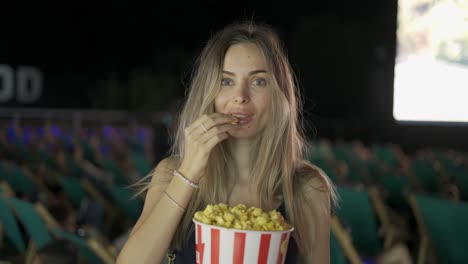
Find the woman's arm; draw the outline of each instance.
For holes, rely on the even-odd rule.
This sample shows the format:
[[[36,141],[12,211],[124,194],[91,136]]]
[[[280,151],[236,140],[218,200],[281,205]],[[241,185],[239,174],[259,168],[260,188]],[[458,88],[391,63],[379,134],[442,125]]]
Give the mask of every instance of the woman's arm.
[[[309,229],[308,239],[312,242],[311,247],[307,255],[303,256],[304,263],[311,264],[319,263],[322,264],[326,264],[330,263],[330,224],[331,220],[330,201],[330,193],[319,171],[315,173],[319,173],[320,176],[315,175],[303,188],[305,201],[302,207],[307,223],[315,223],[313,228]]]
[[[194,189],[179,177],[172,177],[172,173],[175,168],[179,168],[180,173],[195,182],[199,182],[203,174],[211,152],[214,146],[230,136],[227,132],[237,128],[231,122],[238,122],[237,118],[226,114],[216,113],[210,113],[202,116],[184,129],[185,151],[184,157],[179,167],[174,160],[165,160],[158,165],[152,178],[152,184],[147,195],[143,212],[123,248],[118,258],[117,263],[161,263],[177,228],[185,212],[193,193]],[[170,180],[169,184],[160,184],[165,178]]]
[[[165,159],[158,164],[153,174],[150,188],[148,190],[143,210],[128,239],[124,245],[117,259],[117,263],[161,263],[173,238],[176,229],[185,211],[175,204],[175,202],[186,209],[194,189],[177,177],[172,177],[172,172],[176,168],[178,162],[169,159]],[[164,193],[165,191],[174,201],[170,200]]]

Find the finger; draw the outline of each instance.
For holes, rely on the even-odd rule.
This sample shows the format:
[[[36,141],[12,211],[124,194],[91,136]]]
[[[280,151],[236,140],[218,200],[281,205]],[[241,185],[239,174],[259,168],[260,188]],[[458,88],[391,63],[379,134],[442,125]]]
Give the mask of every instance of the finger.
[[[213,113],[208,115],[204,115],[196,121],[191,126],[188,132],[188,133],[196,135],[200,135],[207,132],[212,128],[216,126],[224,124],[237,122],[238,120],[237,118],[226,114],[220,113]]]
[[[188,133],[192,133],[194,131],[199,129],[201,124],[205,122],[206,122],[207,119],[219,117],[223,114],[219,113],[213,113],[209,114],[205,114],[200,117],[193,122],[193,123],[189,125],[186,129]]]
[[[225,140],[229,137],[228,133],[224,132],[217,134],[211,137],[205,144],[206,149],[210,149],[209,150],[213,149],[216,145],[224,140]]]
[[[207,116],[208,115],[203,115],[197,119],[193,122],[187,127],[186,126],[185,131],[187,134],[191,134],[192,133],[200,127],[200,123],[204,121],[202,120],[206,120]]]
[[[237,126],[230,123],[229,124],[225,124],[216,126],[211,128],[208,132],[205,133],[200,135],[199,142],[204,143],[208,142],[209,140],[219,134],[220,134],[236,129]]]
[[[206,120],[202,121],[203,126],[208,130],[209,130],[213,127],[225,124],[228,124],[233,123],[238,121],[239,120],[235,117],[230,115],[224,114],[219,114],[217,115],[213,115],[208,117]]]

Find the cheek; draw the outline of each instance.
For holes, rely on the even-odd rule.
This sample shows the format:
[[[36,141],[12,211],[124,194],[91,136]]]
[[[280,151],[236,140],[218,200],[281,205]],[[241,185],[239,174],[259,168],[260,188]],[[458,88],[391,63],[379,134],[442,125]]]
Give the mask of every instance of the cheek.
[[[219,97],[216,97],[214,103],[215,112],[221,112],[222,110],[222,106],[221,101]]]
[[[224,109],[227,103],[228,99],[228,98],[225,94],[221,93],[219,93],[216,97],[214,101],[214,105],[216,113],[217,112],[224,112],[222,111],[226,109]]]
[[[271,106],[272,108],[272,99],[271,94],[267,93],[269,94],[265,94],[260,98],[259,99],[259,108],[263,110],[262,111],[266,113]]]

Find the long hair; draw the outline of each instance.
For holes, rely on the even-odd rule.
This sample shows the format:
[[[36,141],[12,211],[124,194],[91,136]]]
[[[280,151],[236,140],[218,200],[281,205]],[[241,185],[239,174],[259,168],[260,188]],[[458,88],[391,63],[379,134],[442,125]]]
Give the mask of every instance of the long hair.
[[[279,37],[272,28],[266,25],[259,25],[249,22],[232,24],[219,31],[209,40],[196,62],[185,104],[178,118],[178,125],[172,151],[172,156],[182,161],[185,154],[184,129],[204,114],[214,113],[214,100],[220,89],[224,58],[229,46],[246,43],[255,44],[263,54],[269,71],[273,79],[268,82],[272,95],[272,101],[268,111],[270,121],[262,131],[262,135],[255,138],[250,157],[258,157],[251,160],[251,193],[256,194],[255,201],[263,210],[272,210],[282,198],[284,202],[289,223],[293,225],[296,230],[293,235],[303,255],[310,247],[313,241],[308,241],[306,235],[312,224],[303,222],[302,211],[298,205],[304,206],[304,195],[300,192],[305,176],[312,175],[303,168],[314,168],[303,159],[304,152],[307,146],[302,127],[299,122],[302,107],[294,75]],[[200,181],[200,189],[196,190],[173,240],[173,247],[180,250],[188,239],[187,234],[193,230],[192,219],[195,212],[204,208],[208,204],[213,203],[228,202],[230,189],[228,182],[227,172],[231,170],[231,158],[225,142],[221,142],[212,150],[204,175]],[[320,177],[326,187],[324,191],[334,195],[333,188],[328,178],[323,173],[319,173],[315,176]]]

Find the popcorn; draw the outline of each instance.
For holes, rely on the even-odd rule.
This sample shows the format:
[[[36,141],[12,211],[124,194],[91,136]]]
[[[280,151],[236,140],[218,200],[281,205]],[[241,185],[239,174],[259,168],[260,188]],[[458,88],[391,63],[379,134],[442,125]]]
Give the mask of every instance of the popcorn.
[[[217,204],[208,204],[204,210],[196,212],[194,216],[195,220],[205,224],[223,227],[247,230],[266,231],[284,231],[291,227],[289,227],[281,213],[275,210],[267,212],[263,212],[262,209],[254,207],[247,208],[244,204],[239,204],[231,208],[226,204],[221,203]]]

